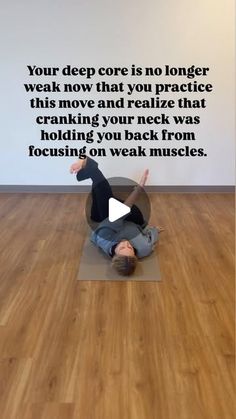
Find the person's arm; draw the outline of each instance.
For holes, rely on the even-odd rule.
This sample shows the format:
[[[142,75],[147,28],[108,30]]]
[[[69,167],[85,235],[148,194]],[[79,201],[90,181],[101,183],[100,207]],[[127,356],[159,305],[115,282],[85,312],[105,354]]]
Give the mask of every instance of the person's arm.
[[[147,225],[143,230],[143,234],[148,238],[149,242],[153,245],[156,243],[159,237],[159,233],[158,229],[154,226],[151,226]]]
[[[147,169],[142,176],[139,183],[134,189],[132,192],[125,201],[125,202],[123,203],[131,208],[132,206],[136,201],[143,188],[145,185],[149,172],[149,170]]]
[[[132,240],[132,244],[135,248],[136,249],[138,258],[142,258],[147,256],[151,254],[153,251],[156,243],[157,243],[159,236],[158,231],[155,227],[151,227],[147,226],[147,227],[143,229],[141,234],[140,234]]]

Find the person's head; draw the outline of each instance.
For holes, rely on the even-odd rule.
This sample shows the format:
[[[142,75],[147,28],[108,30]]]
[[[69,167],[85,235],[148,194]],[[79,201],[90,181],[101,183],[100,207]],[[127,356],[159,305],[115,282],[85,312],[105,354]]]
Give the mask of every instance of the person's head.
[[[115,255],[112,259],[112,265],[115,270],[121,275],[126,276],[132,275],[135,270],[137,264],[137,260],[136,256],[123,256]]]
[[[137,258],[133,247],[130,243],[130,242],[126,240],[122,240],[122,241],[118,243],[115,249],[115,254],[112,260],[112,265],[115,270],[121,275],[128,276],[132,274],[135,270],[137,263]]]
[[[129,257],[135,256],[135,252],[133,247],[129,241],[127,240],[122,240],[116,245],[115,250],[115,255],[122,256],[131,256]]]

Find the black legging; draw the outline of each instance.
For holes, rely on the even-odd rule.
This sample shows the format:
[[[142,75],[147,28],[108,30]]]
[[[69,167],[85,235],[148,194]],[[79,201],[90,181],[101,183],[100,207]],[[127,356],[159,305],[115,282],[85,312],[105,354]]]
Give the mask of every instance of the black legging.
[[[94,160],[88,158],[87,163],[85,168],[81,170],[77,173],[77,180],[80,181],[91,177],[92,183],[92,197],[91,214],[91,218],[93,221],[100,222],[107,218],[109,214],[109,199],[114,196],[110,184],[104,176],[102,172],[98,169],[97,164]],[[145,225],[145,221],[141,212],[139,208],[135,204],[131,208],[131,212],[124,218],[128,221],[131,221],[141,226]],[[122,202],[124,201],[118,199]]]

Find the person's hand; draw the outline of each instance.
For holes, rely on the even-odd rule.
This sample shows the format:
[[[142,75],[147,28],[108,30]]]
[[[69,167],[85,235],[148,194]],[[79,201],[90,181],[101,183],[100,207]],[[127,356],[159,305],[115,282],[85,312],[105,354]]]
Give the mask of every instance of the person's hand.
[[[163,232],[164,230],[165,232],[165,228],[158,226],[149,226],[152,227],[156,228],[159,233]]]
[[[84,160],[79,160],[77,161],[71,165],[70,169],[70,173],[73,174],[77,174],[79,170],[81,170],[84,164]]]
[[[149,170],[147,169],[146,169],[143,174],[140,180],[139,185],[142,187],[144,187],[147,180],[149,174]]]

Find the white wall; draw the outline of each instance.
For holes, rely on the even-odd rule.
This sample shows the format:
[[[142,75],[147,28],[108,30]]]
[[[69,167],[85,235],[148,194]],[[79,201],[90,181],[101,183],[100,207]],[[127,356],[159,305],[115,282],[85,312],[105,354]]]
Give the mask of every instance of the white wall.
[[[169,64],[177,67],[195,65],[210,68],[208,82],[214,84],[214,91],[207,97],[207,109],[196,113],[201,114],[202,122],[195,130],[197,137],[197,148],[204,147],[209,157],[201,158],[139,158],[99,159],[100,165],[108,176],[125,176],[137,179],[143,168],[150,167],[149,185],[229,185],[234,183],[234,38],[234,0],[200,0],[196,2],[192,0],[148,0],[114,1],[104,0],[96,2],[91,0],[47,1],[12,0],[1,5],[1,19],[0,26],[2,43],[0,88],[1,92],[1,120],[0,185],[73,185],[77,183],[74,177],[69,174],[68,169],[74,158],[28,158],[27,151],[29,143],[42,147],[39,137],[39,130],[34,121],[34,116],[40,112],[31,110],[28,103],[29,97],[24,91],[23,84],[33,80],[27,74],[26,65],[53,66],[62,66],[69,64],[79,67],[84,66],[129,66],[133,64],[140,66],[162,66]]]

